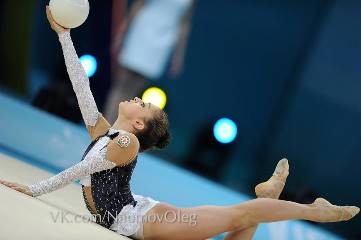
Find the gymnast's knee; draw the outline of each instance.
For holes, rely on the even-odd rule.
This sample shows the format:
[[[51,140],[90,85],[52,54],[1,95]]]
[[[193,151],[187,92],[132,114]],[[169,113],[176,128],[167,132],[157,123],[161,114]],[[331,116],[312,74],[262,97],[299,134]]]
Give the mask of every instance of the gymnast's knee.
[[[255,215],[251,208],[249,208],[245,206],[240,206],[242,207],[237,210],[239,211],[238,213],[233,215],[232,220],[229,227],[229,231],[236,231],[244,229],[257,225],[257,222],[255,218]]]

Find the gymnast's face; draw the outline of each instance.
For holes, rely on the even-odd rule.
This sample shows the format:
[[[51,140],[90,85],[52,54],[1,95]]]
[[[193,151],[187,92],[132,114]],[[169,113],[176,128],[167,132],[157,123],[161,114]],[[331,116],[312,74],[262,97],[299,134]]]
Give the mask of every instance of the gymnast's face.
[[[134,99],[127,101],[120,102],[118,111],[119,113],[119,117],[121,116],[123,119],[128,121],[132,124],[135,129],[140,130],[144,129],[146,120],[148,119],[152,119],[154,114],[161,109],[158,108],[158,107],[150,103],[146,103],[141,100],[140,98],[136,97]]]

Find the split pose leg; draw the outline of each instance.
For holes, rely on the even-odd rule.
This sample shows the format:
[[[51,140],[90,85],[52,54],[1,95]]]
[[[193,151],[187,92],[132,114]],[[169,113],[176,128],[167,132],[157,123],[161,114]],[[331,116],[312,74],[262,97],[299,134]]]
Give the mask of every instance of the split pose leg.
[[[301,204],[293,202],[273,199],[269,198],[260,198],[234,205],[226,206],[215,206],[211,205],[188,208],[180,208],[167,204],[162,203],[158,204],[154,207],[146,214],[144,224],[144,237],[146,240],[150,239],[176,239],[203,240],[225,232],[231,232],[227,239],[236,239],[235,236],[239,239],[247,236],[251,238],[254,232],[254,227],[261,223],[281,221],[295,219],[300,219],[318,222],[336,222],[349,220],[359,212],[359,208],[352,206],[336,206],[321,198],[316,199],[313,204]],[[257,186],[255,191],[267,195],[274,191],[268,191],[266,187],[269,181]],[[188,220],[192,218],[191,216],[196,216],[196,223]],[[156,216],[156,221],[149,221]]]
[[[279,161],[273,174],[268,181],[258,184],[255,189],[256,196],[259,198],[267,198],[278,199],[284,188],[287,178],[289,174],[289,165],[287,159],[283,159]],[[225,240],[251,240],[255,233],[257,228],[257,224],[251,228],[238,230],[230,232],[226,235]]]

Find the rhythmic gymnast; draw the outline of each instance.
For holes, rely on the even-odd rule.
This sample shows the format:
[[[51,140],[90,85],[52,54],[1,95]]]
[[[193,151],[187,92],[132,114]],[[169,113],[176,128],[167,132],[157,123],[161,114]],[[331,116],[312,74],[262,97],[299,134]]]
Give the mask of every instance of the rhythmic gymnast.
[[[354,217],[359,212],[359,208],[354,206],[336,206],[321,198],[317,198],[312,204],[301,204],[288,201],[278,200],[286,181],[289,171],[288,161],[284,159],[278,163],[273,175],[267,181],[256,186],[255,190],[257,199],[252,200],[229,206],[219,206],[211,205],[186,208],[181,208],[143,196],[133,194],[129,184],[133,170],[137,162],[137,153],[156,148],[163,148],[169,143],[168,122],[167,115],[160,109],[150,103],[146,103],[138,98],[128,101],[120,102],[118,109],[118,118],[111,126],[98,110],[89,86],[89,81],[78,58],[71,39],[69,29],[65,29],[54,22],[49,9],[47,7],[47,16],[51,27],[58,35],[62,48],[68,73],[74,89],[83,118],[89,133],[93,141],[84,154],[82,161],[75,165],[50,178],[29,186],[0,180],[1,183],[18,191],[34,197],[54,191],[67,185],[76,180],[80,180],[86,205],[90,213],[100,217],[95,218],[97,223],[124,236],[128,236],[134,239],[173,239],[202,240],[227,232],[225,239],[229,240],[242,239],[252,239],[258,223],[262,223],[295,219],[301,219],[319,222],[333,222],[346,221]],[[182,216],[196,216],[196,224],[190,224],[186,221],[169,221],[166,216],[170,213],[182,213]],[[146,221],[156,215],[156,221]]]

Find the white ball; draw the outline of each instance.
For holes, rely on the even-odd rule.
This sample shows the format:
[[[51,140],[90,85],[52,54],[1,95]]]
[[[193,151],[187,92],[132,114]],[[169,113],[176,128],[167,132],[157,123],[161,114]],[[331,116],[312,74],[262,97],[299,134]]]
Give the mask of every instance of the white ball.
[[[51,11],[52,16],[56,23],[66,28],[75,28],[79,26],[84,23],[87,18],[89,14],[89,4],[88,0],[50,0],[49,6]]]

